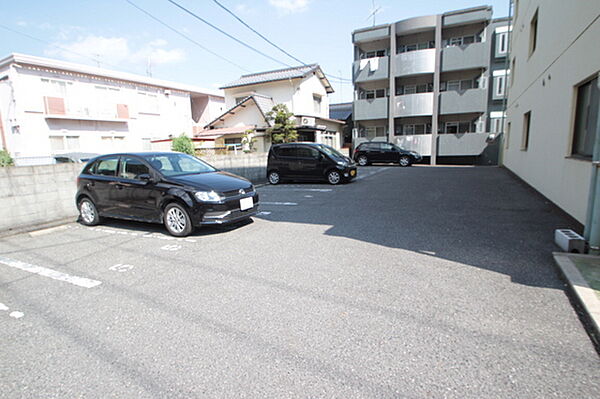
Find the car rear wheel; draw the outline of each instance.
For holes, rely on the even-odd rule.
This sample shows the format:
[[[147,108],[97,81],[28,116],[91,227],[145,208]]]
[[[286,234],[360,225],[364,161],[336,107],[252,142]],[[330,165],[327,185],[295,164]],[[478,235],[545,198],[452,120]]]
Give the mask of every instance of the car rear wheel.
[[[366,156],[362,155],[360,156],[359,156],[357,160],[359,165],[362,166],[366,166],[368,164],[368,160]]]
[[[163,220],[165,227],[170,234],[177,237],[183,237],[189,235],[192,231],[193,228],[189,214],[184,207],[176,203],[172,203],[167,205],[164,211]]]
[[[335,185],[339,184],[341,180],[341,175],[339,171],[335,170],[330,170],[327,175],[327,179],[330,184]]]
[[[91,226],[97,225],[100,221],[100,217],[99,217],[97,209],[94,203],[88,198],[83,198],[79,203],[80,220],[84,225]]]
[[[399,161],[399,165],[402,167],[406,167],[411,165],[411,161],[409,156],[404,155],[400,157]]]
[[[275,171],[271,171],[268,175],[268,180],[270,184],[275,185],[280,183],[280,177],[279,173]]]

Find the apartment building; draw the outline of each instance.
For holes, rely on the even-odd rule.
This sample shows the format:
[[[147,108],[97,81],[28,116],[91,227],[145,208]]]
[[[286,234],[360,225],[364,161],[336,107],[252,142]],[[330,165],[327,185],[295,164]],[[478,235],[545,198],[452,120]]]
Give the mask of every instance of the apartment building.
[[[138,151],[151,150],[151,140],[163,139],[184,133],[191,136],[195,128],[205,125],[223,110],[224,97],[218,92],[178,83],[168,82],[148,77],[27,55],[12,54],[0,60],[0,130],[3,148],[7,149],[15,160],[16,165],[28,165],[53,163],[55,156],[71,152],[102,153],[121,151]]]
[[[435,15],[423,16],[357,30],[352,33],[354,48],[353,77],[355,94],[353,111],[355,127],[354,145],[371,140],[391,142],[430,158],[432,164],[446,159],[459,158],[486,164],[497,162],[498,144],[497,136],[502,132],[506,84],[509,73],[506,65],[509,23],[508,18],[492,19],[492,7],[484,6]]]
[[[333,88],[318,64],[313,64],[244,75],[220,88],[224,90],[226,111],[208,124],[205,131],[196,134],[196,138],[214,142],[214,147],[240,145],[246,133],[249,132],[256,142],[255,149],[260,152],[269,150],[271,142],[265,133],[272,123],[265,116],[277,104],[284,104],[294,114],[298,140],[327,144],[335,148],[340,148],[342,142],[341,133],[344,122],[329,118],[329,94],[333,93]]]
[[[586,227],[586,235],[592,247],[600,246],[600,230],[596,228],[595,244],[591,232],[592,224],[598,226],[600,215],[598,168],[600,164],[600,54],[598,42],[600,38],[600,1],[565,2],[534,0],[513,1],[514,27],[511,41],[510,62],[512,71],[508,100],[506,137],[504,145],[504,165]]]

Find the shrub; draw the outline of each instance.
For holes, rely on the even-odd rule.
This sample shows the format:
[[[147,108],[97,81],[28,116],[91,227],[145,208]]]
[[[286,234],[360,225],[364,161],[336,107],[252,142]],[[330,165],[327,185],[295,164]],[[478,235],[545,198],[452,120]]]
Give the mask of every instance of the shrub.
[[[172,139],[172,151],[180,152],[191,155],[195,155],[195,152],[192,140],[189,137],[182,133],[179,137]]]

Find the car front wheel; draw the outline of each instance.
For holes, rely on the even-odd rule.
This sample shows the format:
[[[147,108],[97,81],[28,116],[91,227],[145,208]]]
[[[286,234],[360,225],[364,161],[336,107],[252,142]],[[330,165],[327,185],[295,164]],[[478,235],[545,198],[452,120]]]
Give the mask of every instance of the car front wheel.
[[[275,185],[280,183],[280,177],[279,173],[275,171],[271,171],[268,176],[268,180],[270,184]]]
[[[366,166],[368,164],[368,160],[366,156],[362,155],[360,156],[359,156],[357,160],[359,165],[362,166]]]
[[[176,203],[172,203],[167,205],[164,211],[163,220],[165,227],[170,234],[177,237],[183,237],[189,235],[192,231],[193,228],[189,214],[184,207]]]
[[[335,185],[339,184],[341,180],[341,175],[339,171],[335,170],[330,170],[327,175],[327,179],[330,184]]]
[[[97,209],[94,203],[88,198],[84,198],[79,202],[79,206],[80,220],[84,225],[91,226],[97,225],[100,221],[100,217],[99,217]]]
[[[403,167],[406,167],[411,165],[411,162],[410,157],[409,157],[405,155],[403,156],[401,156],[399,160],[399,165]]]

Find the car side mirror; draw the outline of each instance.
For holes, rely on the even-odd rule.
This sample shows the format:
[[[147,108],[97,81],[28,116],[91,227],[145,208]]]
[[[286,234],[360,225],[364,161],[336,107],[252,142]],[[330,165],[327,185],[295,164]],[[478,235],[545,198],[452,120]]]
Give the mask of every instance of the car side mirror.
[[[142,181],[146,183],[149,183],[153,181],[152,176],[149,174],[146,173],[138,175],[138,178]]]

